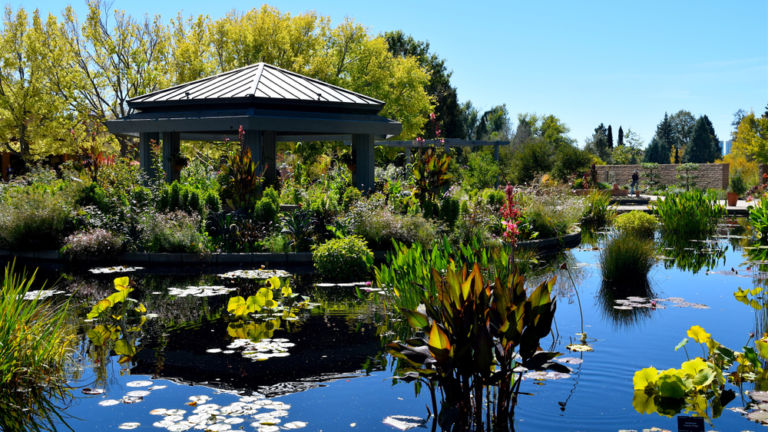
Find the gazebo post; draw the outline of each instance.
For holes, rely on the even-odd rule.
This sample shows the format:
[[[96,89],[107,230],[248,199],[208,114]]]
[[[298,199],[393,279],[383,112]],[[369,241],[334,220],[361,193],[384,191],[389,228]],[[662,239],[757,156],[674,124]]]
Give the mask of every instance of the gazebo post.
[[[157,144],[159,140],[159,133],[140,133],[139,154],[139,159],[140,167],[147,176],[148,179],[154,179],[156,174],[154,168],[152,158],[152,140]]]
[[[353,152],[355,156],[355,162],[354,185],[359,189],[363,191],[372,191],[374,187],[374,136],[370,134],[352,134],[352,140]]]
[[[180,169],[177,169],[175,162],[180,155],[180,136],[179,132],[162,132],[162,152],[163,156],[162,160],[165,173],[165,180],[167,183],[171,183],[179,178]]]
[[[265,183],[269,185],[275,184],[276,176],[275,164],[276,162],[276,133],[272,131],[245,130],[245,142],[251,152],[252,158],[259,172],[264,171]]]

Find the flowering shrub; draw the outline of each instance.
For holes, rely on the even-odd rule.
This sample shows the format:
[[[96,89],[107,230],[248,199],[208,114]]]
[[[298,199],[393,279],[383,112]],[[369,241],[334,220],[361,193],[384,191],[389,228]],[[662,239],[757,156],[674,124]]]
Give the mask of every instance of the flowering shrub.
[[[516,246],[519,234],[518,224],[521,213],[516,204],[514,187],[508,184],[505,189],[506,201],[500,211],[502,219],[502,223],[504,230],[502,236],[505,242],[509,243],[512,247]]]
[[[106,230],[100,228],[96,228],[85,232],[79,232],[68,236],[65,240],[65,244],[61,250],[61,253],[71,259],[80,259],[90,257],[97,257],[114,256],[123,250],[123,240],[119,237]]]

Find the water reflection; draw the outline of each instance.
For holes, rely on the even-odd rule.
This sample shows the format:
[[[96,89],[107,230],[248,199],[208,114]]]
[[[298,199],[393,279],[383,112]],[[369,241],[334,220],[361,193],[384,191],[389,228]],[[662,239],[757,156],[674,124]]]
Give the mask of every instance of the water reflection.
[[[716,239],[694,240],[680,239],[673,236],[662,235],[658,250],[659,258],[663,261],[665,269],[677,268],[683,271],[695,274],[702,270],[709,271],[721,265],[725,265],[726,253],[729,246],[720,242]]]
[[[603,280],[597,295],[596,299],[602,311],[602,315],[618,327],[631,327],[650,317],[653,309],[652,307],[647,307],[648,302],[632,301],[640,298],[650,300],[656,297],[647,276],[633,283],[624,283],[619,285]]]

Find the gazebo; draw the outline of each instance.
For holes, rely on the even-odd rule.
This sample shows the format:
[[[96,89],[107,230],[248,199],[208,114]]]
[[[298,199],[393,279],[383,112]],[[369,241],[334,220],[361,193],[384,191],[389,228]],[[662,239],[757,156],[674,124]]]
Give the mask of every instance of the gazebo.
[[[354,183],[359,189],[372,189],[374,184],[374,141],[399,134],[403,128],[400,123],[378,115],[385,103],[373,98],[265,63],[258,63],[137,97],[128,100],[130,112],[127,116],[107,122],[108,129],[115,134],[139,136],[140,166],[152,177],[151,142],[162,143],[162,161],[168,183],[178,178],[179,170],[174,163],[180,153],[180,140],[219,141],[226,138],[237,139],[240,127],[244,128],[246,145],[250,148],[253,159],[265,172],[266,181],[275,181],[276,142],[332,140],[351,141],[355,164]]]

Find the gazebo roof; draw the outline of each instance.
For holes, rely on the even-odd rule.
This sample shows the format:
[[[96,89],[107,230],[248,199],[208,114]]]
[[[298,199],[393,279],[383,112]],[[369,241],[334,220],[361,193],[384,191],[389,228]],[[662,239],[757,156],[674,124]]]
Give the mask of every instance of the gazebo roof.
[[[378,113],[386,103],[382,101],[265,63],[254,64],[133,98],[128,101],[129,108],[151,111],[160,107],[164,108],[199,105],[239,105],[284,108],[327,109],[331,108],[336,111]]]
[[[134,135],[141,133],[180,132],[183,139],[202,140],[218,140],[225,136],[236,135],[240,125],[247,130],[274,131],[279,140],[324,139],[349,139],[352,134],[369,134],[383,138],[400,134],[402,127],[399,122],[378,115],[385,103],[374,98],[264,63],[258,63],[133,98],[127,102],[131,112],[124,117],[106,122],[108,129],[115,134]]]

